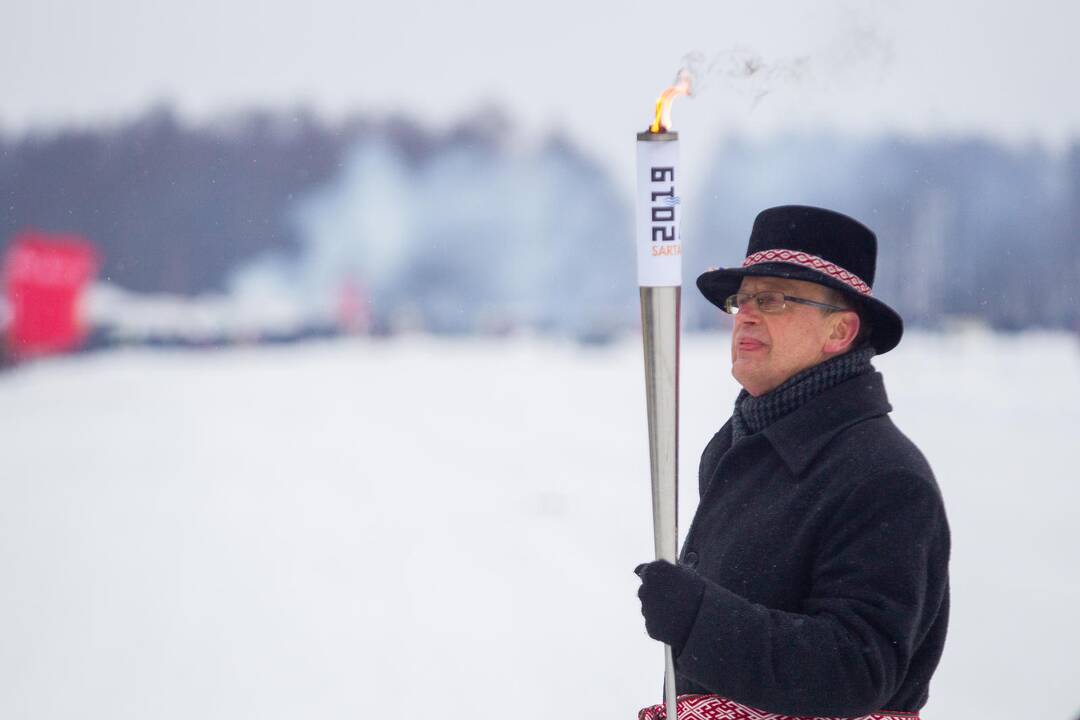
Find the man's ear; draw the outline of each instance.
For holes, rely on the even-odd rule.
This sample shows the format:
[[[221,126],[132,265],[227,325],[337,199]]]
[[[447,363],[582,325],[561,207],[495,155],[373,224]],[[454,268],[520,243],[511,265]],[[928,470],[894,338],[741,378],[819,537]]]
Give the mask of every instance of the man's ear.
[[[831,314],[828,320],[830,325],[829,334],[823,349],[825,353],[833,355],[843,353],[850,349],[859,333],[860,321],[858,314],[853,311],[839,311]]]

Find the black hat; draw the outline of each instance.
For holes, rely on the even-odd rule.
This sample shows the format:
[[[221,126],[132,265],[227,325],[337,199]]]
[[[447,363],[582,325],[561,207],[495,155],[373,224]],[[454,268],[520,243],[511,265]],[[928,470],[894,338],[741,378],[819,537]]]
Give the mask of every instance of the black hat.
[[[841,213],[816,207],[791,205],[765,209],[755,220],[742,267],[716,269],[705,272],[697,278],[698,288],[710,302],[722,308],[727,297],[737,292],[744,276],[772,276],[814,282],[841,291],[859,307],[860,315],[871,323],[870,343],[880,355],[898,345],[903,332],[903,321],[897,312],[871,295],[876,265],[877,243],[875,234],[861,223]]]

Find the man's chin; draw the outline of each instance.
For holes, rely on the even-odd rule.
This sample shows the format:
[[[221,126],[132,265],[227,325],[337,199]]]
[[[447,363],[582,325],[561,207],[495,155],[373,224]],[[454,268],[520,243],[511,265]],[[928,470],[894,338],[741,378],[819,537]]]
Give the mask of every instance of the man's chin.
[[[756,363],[744,358],[738,358],[732,363],[731,374],[741,386],[748,389],[746,385],[755,386],[754,380],[756,375],[755,369]]]

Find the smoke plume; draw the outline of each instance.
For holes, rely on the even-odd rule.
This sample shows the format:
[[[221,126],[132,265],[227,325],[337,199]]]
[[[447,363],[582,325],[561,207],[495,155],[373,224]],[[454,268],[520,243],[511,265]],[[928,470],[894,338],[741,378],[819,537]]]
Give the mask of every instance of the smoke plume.
[[[697,96],[705,92],[717,90],[748,99],[752,108],[769,95],[779,90],[798,88],[820,91],[860,80],[868,75],[870,80],[879,79],[887,69],[892,59],[892,44],[871,22],[852,12],[838,25],[839,31],[818,47],[790,57],[767,58],[752,48],[739,46],[716,52],[692,51],[683,57],[679,74],[686,73],[691,79],[692,95]]]

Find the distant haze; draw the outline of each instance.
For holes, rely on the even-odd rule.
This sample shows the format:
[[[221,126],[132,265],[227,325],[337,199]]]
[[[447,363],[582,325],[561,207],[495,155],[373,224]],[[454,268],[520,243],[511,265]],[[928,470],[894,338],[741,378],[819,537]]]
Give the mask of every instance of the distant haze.
[[[914,134],[982,134],[1011,141],[1060,144],[1080,130],[1080,96],[1071,91],[1080,57],[1073,35],[1080,22],[1080,5],[1057,0],[1013,2],[857,2],[677,3],[573,2],[554,0],[525,7],[490,0],[456,3],[351,3],[340,0],[269,4],[246,0],[223,4],[206,0],[150,6],[136,0],[106,0],[90,4],[69,2],[4,3],[0,13],[0,129],[10,132],[74,122],[95,122],[135,114],[156,101],[171,100],[190,118],[203,118],[251,104],[308,104],[333,117],[351,110],[405,113],[439,126],[468,114],[478,102],[503,103],[533,138],[552,125],[566,130],[629,185],[633,133],[646,124],[653,99],[672,78],[684,54],[746,47],[767,60],[808,57],[817,62],[818,72],[797,87],[773,92],[755,106],[742,94],[719,89],[675,106],[675,126],[686,133],[687,172],[701,175],[705,148],[723,131],[770,133],[780,130],[897,131]]]
[[[293,306],[288,318],[306,317],[319,326],[332,321],[348,297],[367,298],[374,328],[389,330],[422,327],[439,332],[499,332],[524,327],[592,336],[636,325],[630,200],[605,166],[583,155],[582,146],[552,132],[545,142],[516,147],[510,126],[489,115],[474,118],[445,133],[428,132],[403,115],[381,122],[358,115],[343,123],[327,124],[293,111],[235,114],[229,122],[188,129],[163,109],[106,130],[77,130],[0,144],[0,244],[27,226],[83,234],[97,243],[103,257],[102,278],[131,292],[188,294],[228,291],[249,307]],[[710,171],[686,186],[684,224],[686,284],[707,266],[741,262],[747,231],[761,208],[792,202],[831,207],[861,218],[879,233],[880,257],[873,293],[896,307],[909,324],[937,326],[958,316],[980,318],[998,328],[1056,327],[1080,329],[1076,290],[1080,285],[1080,246],[1074,241],[1080,210],[1080,140],[1065,153],[982,140],[806,133],[767,138],[730,137],[714,150],[687,152]],[[694,291],[683,306],[687,327],[710,326],[721,314]],[[799,74],[813,68],[810,62],[798,63]]]

